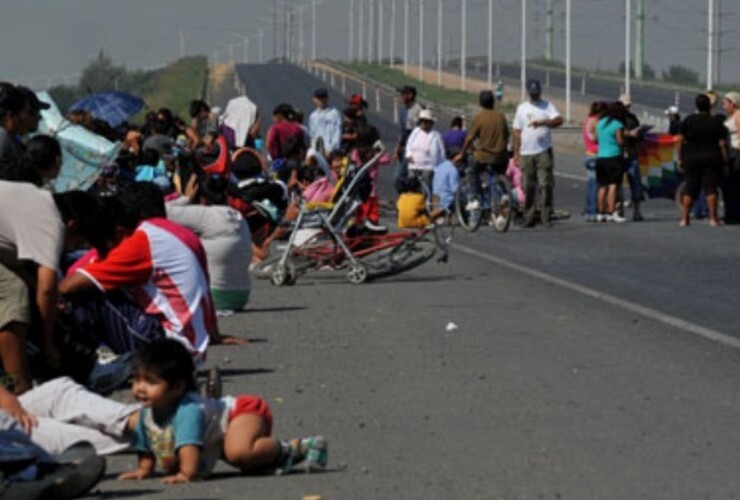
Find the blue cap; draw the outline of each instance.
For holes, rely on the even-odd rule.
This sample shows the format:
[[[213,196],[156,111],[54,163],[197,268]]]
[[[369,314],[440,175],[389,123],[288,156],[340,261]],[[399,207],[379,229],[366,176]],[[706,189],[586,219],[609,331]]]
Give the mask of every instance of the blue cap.
[[[538,79],[529,79],[527,82],[526,87],[528,92],[531,93],[540,93],[541,91],[541,85]]]

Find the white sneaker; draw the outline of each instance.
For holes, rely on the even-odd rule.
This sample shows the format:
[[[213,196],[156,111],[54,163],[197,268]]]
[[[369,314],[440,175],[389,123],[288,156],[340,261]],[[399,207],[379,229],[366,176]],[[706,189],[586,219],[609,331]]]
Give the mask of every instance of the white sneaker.
[[[607,216],[604,214],[600,214],[600,213],[595,216],[595,222],[600,223],[604,222],[607,220]]]
[[[469,212],[473,211],[477,211],[481,209],[480,201],[476,199],[474,199],[467,202],[465,209]]]
[[[381,224],[376,224],[371,221],[367,218],[364,222],[364,227],[369,230],[373,232],[387,232],[388,230],[387,226],[379,225]]]
[[[609,216],[608,217],[608,221],[611,222],[618,223],[622,223],[626,222],[626,218],[622,217],[619,213],[615,211],[614,213]]]
[[[97,361],[88,378],[87,387],[92,391],[101,394],[107,394],[125,384],[131,375],[131,368],[129,363],[132,353],[127,353],[105,362]]]

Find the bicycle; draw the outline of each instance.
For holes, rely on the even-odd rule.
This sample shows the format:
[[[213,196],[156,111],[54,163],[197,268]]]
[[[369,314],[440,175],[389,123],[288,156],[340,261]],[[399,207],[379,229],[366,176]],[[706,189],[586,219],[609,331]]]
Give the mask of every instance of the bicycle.
[[[444,207],[440,205],[440,201],[438,196],[433,194],[432,189],[427,182],[421,176],[417,176],[419,180],[425,200],[426,210],[429,215],[432,225],[431,229],[437,248],[443,253],[438,259],[439,262],[447,262],[449,255],[449,246],[452,241],[454,230],[456,225],[456,218],[450,207]]]
[[[467,177],[462,178],[455,197],[455,212],[460,225],[469,232],[475,232],[484,220],[493,226],[496,232],[503,233],[509,230],[516,207],[516,201],[513,193],[510,179],[503,173],[495,173],[488,167],[485,172],[480,172],[476,175],[481,176],[481,192],[482,200],[477,200],[471,196]]]

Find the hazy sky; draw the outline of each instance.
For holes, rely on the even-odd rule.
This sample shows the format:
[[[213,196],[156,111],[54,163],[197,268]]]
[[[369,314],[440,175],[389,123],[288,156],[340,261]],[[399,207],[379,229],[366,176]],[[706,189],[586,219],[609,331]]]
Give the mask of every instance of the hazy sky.
[[[133,68],[161,65],[179,56],[181,29],[187,54],[218,55],[223,61],[229,56],[225,44],[240,43],[238,37],[228,32],[254,34],[261,28],[265,29],[264,50],[267,57],[273,55],[272,6],[279,1],[255,0],[0,0],[0,59],[2,66],[1,78],[25,82],[42,88],[50,78],[55,83],[70,81],[102,47],[117,62]],[[706,73],[707,0],[646,0],[646,59],[653,68],[660,70],[671,64],[680,64],[698,71],[703,81]],[[573,0],[573,62],[577,66],[615,70],[624,57],[624,0]],[[321,0],[317,10],[317,52],[320,57],[345,58],[349,55],[349,0]],[[496,59],[518,60],[520,47],[521,0],[494,0],[494,52]],[[724,13],[721,29],[722,80],[740,82],[740,65],[736,64],[740,42],[740,33],[732,28],[740,19],[740,0],[718,0]],[[488,0],[468,0],[468,55],[486,55]],[[528,0],[528,43],[530,57],[542,56],[544,49],[546,0]],[[460,0],[444,0],[443,47],[446,54],[457,57],[460,50]],[[395,23],[391,21],[391,0],[382,0],[384,8],[384,55],[390,50],[391,28],[395,25],[395,53],[400,56],[403,50],[403,0],[397,0]],[[437,29],[437,0],[424,0],[424,58],[430,58],[436,51]],[[418,61],[419,21],[419,0],[410,0],[409,52],[413,61]],[[555,7],[555,56],[562,59],[564,51],[564,0],[552,0]],[[311,9],[304,9],[304,50],[307,57],[310,53]],[[353,0],[357,9],[361,3],[365,6],[364,26],[369,24],[368,6],[380,0]],[[258,43],[255,36],[250,41],[250,58],[256,58]],[[279,29],[277,54],[283,51],[283,25]],[[237,59],[244,56],[240,44],[233,49]],[[291,5],[308,5],[310,0],[290,0]],[[359,25],[355,23],[355,52]],[[367,28],[365,28],[364,47],[367,51]],[[298,36],[297,21],[293,32]]]

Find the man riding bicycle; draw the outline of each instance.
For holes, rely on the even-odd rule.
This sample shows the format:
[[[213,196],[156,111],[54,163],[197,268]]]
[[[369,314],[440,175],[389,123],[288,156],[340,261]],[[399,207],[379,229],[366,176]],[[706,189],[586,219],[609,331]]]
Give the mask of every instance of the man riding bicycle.
[[[457,165],[464,159],[467,152],[473,144],[477,142],[473,155],[475,161],[465,167],[466,180],[470,195],[466,208],[469,211],[479,210],[481,206],[481,188],[480,173],[486,171],[501,175],[505,174],[509,159],[507,148],[509,140],[509,129],[505,116],[494,109],[495,105],[495,94],[489,90],[484,90],[479,93],[479,103],[482,109],[474,118],[460,153],[453,160]]]

